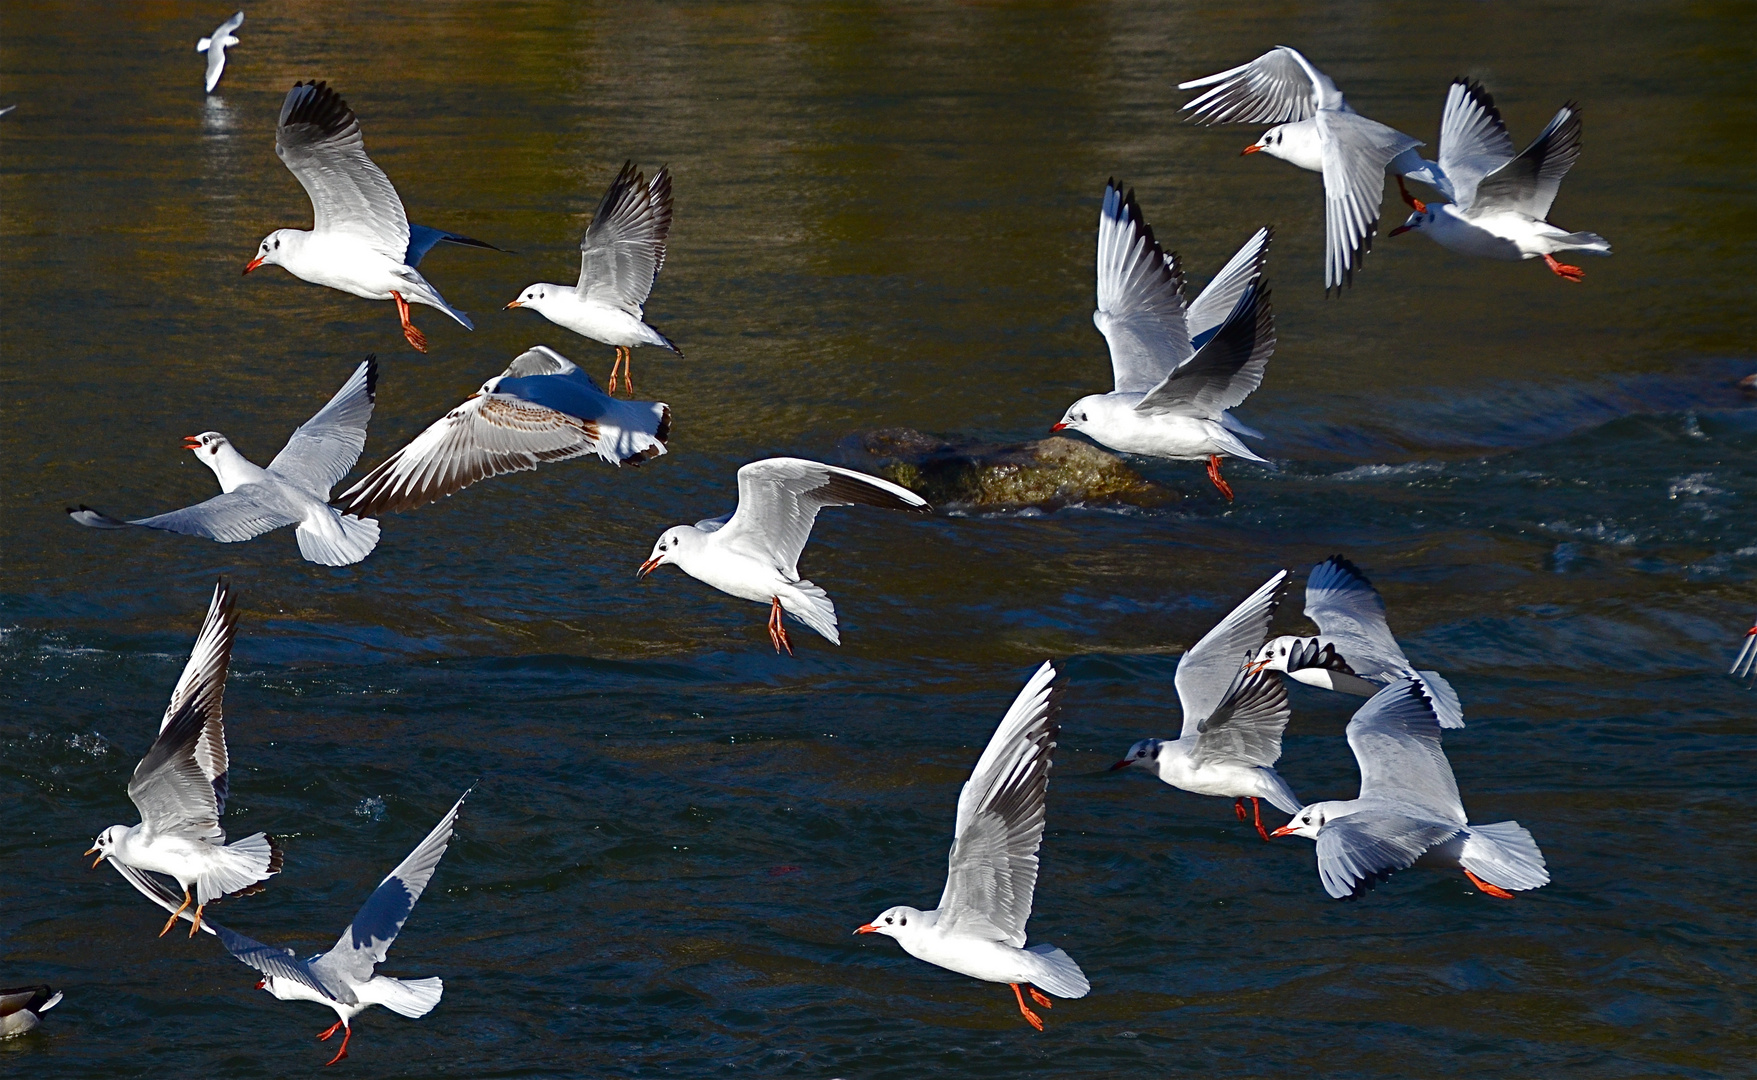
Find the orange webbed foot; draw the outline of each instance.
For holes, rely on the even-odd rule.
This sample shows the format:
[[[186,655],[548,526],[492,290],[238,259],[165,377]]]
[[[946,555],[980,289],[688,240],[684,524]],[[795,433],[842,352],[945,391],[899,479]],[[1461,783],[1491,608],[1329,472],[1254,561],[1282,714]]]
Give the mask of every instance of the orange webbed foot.
[[[1584,277],[1584,270],[1580,267],[1560,262],[1551,255],[1545,254],[1543,258],[1551,270],[1558,276],[1568,281],[1577,283],[1582,281]]]
[[[1463,873],[1480,891],[1494,897],[1504,899],[1513,899],[1513,893],[1485,881],[1467,869],[1463,869]]]
[[[1229,503],[1234,501],[1234,491],[1221,475],[1220,466],[1221,458],[1217,455],[1210,455],[1208,462],[1208,477],[1219,492]]]
[[[1021,1014],[1037,1031],[1043,1031],[1043,1023],[1040,1017],[1029,1008],[1025,1002],[1018,983],[1009,983],[1015,994]],[[1033,988],[1033,995],[1036,996],[1036,992]]]

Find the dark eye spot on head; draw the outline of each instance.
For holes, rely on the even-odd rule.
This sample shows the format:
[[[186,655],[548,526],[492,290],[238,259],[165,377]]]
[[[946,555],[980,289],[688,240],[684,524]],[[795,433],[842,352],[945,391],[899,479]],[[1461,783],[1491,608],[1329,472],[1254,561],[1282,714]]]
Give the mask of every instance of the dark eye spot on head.
[[[277,250],[282,242],[278,239],[276,239],[274,243],[274,246]]]

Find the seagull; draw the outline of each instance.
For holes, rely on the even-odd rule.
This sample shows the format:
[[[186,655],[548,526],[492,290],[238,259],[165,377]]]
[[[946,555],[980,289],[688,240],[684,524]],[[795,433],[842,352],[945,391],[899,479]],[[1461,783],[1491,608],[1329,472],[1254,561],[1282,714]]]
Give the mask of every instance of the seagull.
[[[685,573],[729,595],[770,606],[769,635],[776,652],[793,650],[781,617],[784,612],[839,646],[835,607],[820,586],[799,577],[797,563],[819,510],[828,506],[863,505],[925,513],[932,512],[928,503],[907,489],[872,475],[804,459],[780,457],[748,463],[738,470],[739,504],[732,514],[666,529],[637,573],[637,579],[666,564],[676,565]]]
[[[1757,671],[1757,624],[1744,634],[1742,646],[1729,673],[1736,678],[1752,677]]]
[[[1272,230],[1259,229],[1185,312],[1183,278],[1176,255],[1164,253],[1142,215],[1132,188],[1126,196],[1114,180],[1107,183],[1098,231],[1096,327],[1107,338],[1116,389],[1076,400],[1050,431],[1076,430],[1117,451],[1182,460],[1207,460],[1209,479],[1229,503],[1235,495],[1219,470],[1222,455],[1263,462],[1238,436],[1263,437],[1228,414],[1259,386],[1276,342],[1268,293],[1260,283]]]
[[[1433,166],[1414,152],[1421,141],[1356,113],[1332,80],[1294,49],[1280,45],[1254,61],[1211,76],[1178,84],[1184,90],[1212,87],[1181,107],[1201,123],[1269,123],[1275,125],[1241,154],[1264,152],[1301,168],[1322,173],[1326,203],[1326,292],[1347,286],[1371,245],[1380,217],[1386,169],[1424,181],[1433,179]]]
[[[0,990],[0,1039],[22,1034],[38,1026],[41,1014],[53,1008],[63,1000],[63,993],[47,985],[37,985]]]
[[[466,328],[475,329],[467,315],[451,307],[416,268],[425,254],[440,242],[493,250],[502,250],[473,238],[409,223],[402,202],[387,176],[366,154],[358,120],[343,98],[323,82],[296,83],[284,100],[277,127],[275,151],[308,194],[314,208],[313,230],[279,229],[265,237],[256,256],[244,268],[245,275],[264,264],[281,266],[298,278],[373,300],[395,300],[406,340],[418,351],[428,352],[426,337],[410,321],[410,302],[441,309]]]
[[[1448,681],[1435,671],[1414,669],[1389,629],[1383,599],[1358,567],[1339,554],[1314,567],[1307,581],[1305,615],[1319,627],[1318,637],[1281,636],[1264,643],[1250,662],[1251,669],[1281,672],[1307,685],[1370,698],[1396,679],[1415,678],[1432,700],[1441,728],[1457,729],[1465,727],[1460,700]]]
[[[634,392],[629,366],[633,346],[656,345],[683,357],[681,349],[645,321],[643,307],[663,266],[672,214],[671,173],[663,166],[649,183],[629,160],[607,190],[581,242],[581,274],[575,287],[543,282],[529,286],[505,308],[529,308],[562,327],[593,340],[616,347],[616,358],[608,380],[608,392],[615,394],[619,367],[623,372],[629,394]]]
[[[183,888],[182,901],[158,935],[163,938],[191,904],[195,905],[189,937],[202,927],[203,908],[217,900],[261,891],[260,883],[281,870],[283,853],[272,838],[260,832],[228,844],[219,822],[229,795],[229,764],[222,717],[222,698],[236,626],[235,598],[224,580],[218,583],[192,653],[170,699],[155,742],[135,770],[127,789],[142,818],[135,826],[113,825],[100,834],[85,855],[97,855],[93,868],[108,860],[150,898],[138,879],[148,870],[175,878]]]
[[[196,43],[195,51],[207,53],[205,88],[207,93],[212,94],[223,73],[226,61],[225,48],[239,44],[239,39],[232,35],[244,21],[244,13],[240,10],[215,29],[211,37],[203,37]]]
[[[1419,680],[1402,677],[1378,692],[1352,717],[1345,732],[1362,774],[1359,798],[1309,804],[1272,836],[1298,835],[1316,839],[1320,878],[1328,894],[1339,899],[1354,899],[1391,874],[1414,865],[1460,869],[1480,891],[1499,898],[1511,899],[1511,892],[1541,887],[1550,881],[1543,855],[1528,832],[1514,820],[1485,825],[1469,825],[1452,771],[1441,747],[1441,725]]]
[[[1256,830],[1266,842],[1269,838],[1260,817],[1260,800],[1265,798],[1288,815],[1299,812],[1303,804],[1273,766],[1280,756],[1282,735],[1290,716],[1285,686],[1279,677],[1260,670],[1246,671],[1243,663],[1261,647],[1288,576],[1285,570],[1276,573],[1181,657],[1174,679],[1183,714],[1181,737],[1173,741],[1146,739],[1136,742],[1111,772],[1139,763],[1173,787],[1198,794],[1234,798],[1236,817],[1245,822],[1244,798],[1251,799]]]
[[[935,910],[925,912],[909,906],[893,906],[855,930],[856,934],[878,933],[895,938],[907,953],[923,961],[981,980],[1009,984],[1026,1021],[1041,1032],[1043,1020],[1025,1004],[1021,985],[1043,1009],[1052,1007],[1046,993],[1066,999],[1082,998],[1091,990],[1089,981],[1071,956],[1051,944],[1024,946],[1038,870],[1038,855],[1045,824],[1045,799],[1052,751],[1056,744],[1059,688],[1051,687],[1058,671],[1047,661],[1031,677],[1001,721],[961,791],[945,889]]]
[[[1450,88],[1442,118],[1439,163],[1447,182],[1441,186],[1451,203],[1426,203],[1404,194],[1414,212],[1389,235],[1418,230],[1453,252],[1511,261],[1541,257],[1556,275],[1574,283],[1584,279],[1583,269],[1556,260],[1554,252],[1577,251],[1604,256],[1611,254],[1610,244],[1595,233],[1569,233],[1545,220],[1563,179],[1580,155],[1581,124],[1575,103],[1564,104],[1543,131],[1522,153],[1514,154],[1512,141],[1490,95],[1480,84],[1460,78]]]
[[[377,361],[369,354],[328,404],[297,430],[265,470],[249,461],[217,430],[185,438],[185,448],[216,473],[223,493],[197,505],[150,517],[123,521],[83,505],[67,511],[74,521],[92,528],[116,529],[137,526],[208,538],[223,543],[245,541],[286,525],[297,525],[295,536],[303,559],[323,565],[340,566],[360,562],[375,548],[379,533],[378,522],[347,516],[328,504],[330,490],[352,468],[363,448],[375,398]]]
[[[366,518],[389,512],[410,510],[452,494],[480,480],[509,472],[533,470],[540,464],[596,454],[611,465],[638,464],[664,453],[672,419],[668,405],[661,402],[622,402],[607,396],[585,372],[554,350],[538,344],[515,358],[505,371],[429,427],[341,495],[336,502],[344,513]]]
[[[375,974],[433,875],[447,847],[467,790],[422,842],[377,887],[329,951],[301,961],[291,949],[268,946],[222,926],[216,929],[220,940],[236,959],[264,974],[257,986],[282,1001],[314,1001],[329,1006],[340,1020],[316,1037],[327,1042],[339,1027],[345,1033],[337,1054],[325,1065],[334,1065],[347,1056],[352,1019],[376,1003],[408,1018],[421,1018],[439,1003],[444,988],[441,978],[401,979]]]

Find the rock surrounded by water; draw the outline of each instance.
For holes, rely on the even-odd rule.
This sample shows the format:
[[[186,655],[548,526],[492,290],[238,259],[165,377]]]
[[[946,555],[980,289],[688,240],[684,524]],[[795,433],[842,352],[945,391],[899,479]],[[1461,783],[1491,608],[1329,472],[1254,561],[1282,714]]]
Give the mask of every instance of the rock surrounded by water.
[[[1059,436],[1018,444],[991,444],[954,436],[942,438],[908,428],[883,428],[852,436],[847,442],[853,466],[867,468],[916,492],[937,505],[989,509],[1058,508],[1076,504],[1156,507],[1179,503],[1184,494],[1141,476],[1119,456],[1081,441]]]

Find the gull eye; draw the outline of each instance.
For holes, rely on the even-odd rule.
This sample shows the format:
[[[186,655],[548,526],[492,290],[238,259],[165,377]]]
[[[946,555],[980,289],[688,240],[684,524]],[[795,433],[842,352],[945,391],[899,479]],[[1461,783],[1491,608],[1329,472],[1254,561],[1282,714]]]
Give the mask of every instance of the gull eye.
[[[894,920],[892,916],[887,916],[885,920],[887,924],[892,924]]]

